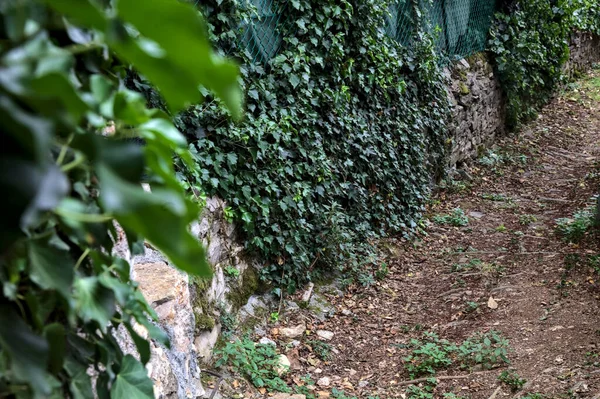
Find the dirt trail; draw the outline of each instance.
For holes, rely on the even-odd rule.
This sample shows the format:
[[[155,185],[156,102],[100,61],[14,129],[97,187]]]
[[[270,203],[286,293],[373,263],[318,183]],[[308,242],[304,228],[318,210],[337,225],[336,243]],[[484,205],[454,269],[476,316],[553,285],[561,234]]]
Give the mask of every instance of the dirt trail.
[[[337,351],[327,362],[306,361],[313,357],[304,346],[289,355],[293,361],[293,381],[310,372],[314,381],[324,376],[331,377],[331,386],[316,391],[330,391],[333,386],[344,389],[349,396],[391,398],[406,397],[406,386],[399,383],[410,379],[402,359],[410,352],[406,346],[412,338],[423,338],[423,331],[431,331],[453,342],[460,342],[477,332],[498,331],[510,341],[510,365],[528,384],[517,394],[496,379],[506,366],[478,372],[465,378],[440,380],[433,393],[434,399],[450,392],[473,399],[490,398],[497,388],[496,398],[520,397],[533,392],[543,393],[552,398],[600,398],[600,336],[599,277],[585,257],[600,253],[597,238],[587,237],[578,245],[565,243],[555,232],[555,219],[572,215],[574,211],[584,208],[600,183],[600,71],[585,79],[585,92],[580,88],[567,92],[547,106],[537,121],[524,129],[519,136],[506,138],[483,161],[475,162],[468,169],[473,181],[453,184],[448,190],[439,194],[429,210],[432,215],[449,213],[458,206],[469,216],[469,224],[461,228],[432,223],[427,229],[428,235],[416,242],[391,241],[385,245],[389,253],[389,276],[368,288],[355,287],[343,296],[330,296],[337,315],[325,322],[309,321],[309,329],[333,331],[335,337],[330,342]],[[463,375],[470,372],[456,367],[438,371],[437,376]],[[487,306],[490,296],[498,304],[496,310]],[[291,325],[307,315],[300,315],[287,322]]]

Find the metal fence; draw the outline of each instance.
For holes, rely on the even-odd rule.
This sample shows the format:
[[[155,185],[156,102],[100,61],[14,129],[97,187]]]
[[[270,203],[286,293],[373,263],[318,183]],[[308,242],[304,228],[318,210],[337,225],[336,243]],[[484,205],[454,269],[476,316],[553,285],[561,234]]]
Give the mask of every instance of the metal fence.
[[[422,14],[420,20],[435,39],[437,49],[451,59],[459,59],[485,50],[488,32],[498,0],[417,0]],[[287,23],[286,8],[287,2],[268,0],[241,0],[241,7],[246,7],[252,16],[241,28],[238,45],[245,50],[253,62],[264,64],[276,55],[282,45],[283,31],[289,29],[292,25]],[[417,18],[413,0],[398,0],[390,6],[384,29],[387,34],[405,46],[410,46],[414,39]]]
[[[436,47],[451,59],[459,59],[476,53],[485,50],[487,36],[496,6],[496,0],[419,0],[419,7],[422,12],[422,21],[428,31],[432,34],[436,41]],[[411,0],[399,0],[390,8],[386,28],[386,33],[404,45],[409,46],[413,39],[416,21],[415,11]]]

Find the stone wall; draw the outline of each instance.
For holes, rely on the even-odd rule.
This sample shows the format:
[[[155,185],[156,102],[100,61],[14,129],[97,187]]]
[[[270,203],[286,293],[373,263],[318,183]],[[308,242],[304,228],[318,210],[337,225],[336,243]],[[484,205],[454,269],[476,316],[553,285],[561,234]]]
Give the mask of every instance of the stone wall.
[[[589,33],[578,32],[573,34],[570,43],[570,59],[565,65],[564,70],[571,77],[580,72],[590,69],[595,64],[600,62],[600,36]]]
[[[202,397],[205,393],[200,378],[202,364],[209,361],[220,334],[220,317],[222,312],[232,314],[248,311],[247,299],[258,290],[257,266],[249,263],[243,255],[243,247],[237,238],[235,226],[227,222],[224,213],[226,206],[222,200],[210,197],[198,222],[192,225],[192,233],[207,247],[208,259],[214,271],[213,278],[209,281],[187,276],[174,268],[165,256],[146,243],[144,255],[130,256],[124,236],[116,245],[116,252],[129,261],[132,267],[132,278],[137,281],[145,298],[158,315],[158,324],[169,336],[172,348],[168,349],[152,342],[152,355],[146,369],[154,382],[155,397],[159,399],[192,398]],[[135,348],[126,331],[120,331],[119,335],[124,351],[135,354]],[[147,335],[142,326],[135,326],[142,337]],[[263,299],[255,298],[252,303],[262,305]]]
[[[449,92],[449,97],[453,107],[453,116],[449,129],[453,142],[449,163],[451,167],[460,166],[461,162],[478,156],[486,148],[493,144],[496,138],[505,132],[505,99],[499,83],[493,71],[491,64],[484,52],[462,60],[454,64],[447,74],[450,79]],[[571,38],[570,49],[570,58],[564,67],[564,72],[573,78],[577,73],[590,69],[594,63],[600,63],[600,37],[589,33],[574,33]]]
[[[478,155],[482,149],[492,144],[497,136],[504,132],[505,111],[504,97],[499,83],[485,54],[481,53],[467,59],[461,60],[455,64],[450,72],[451,82],[449,89],[449,97],[453,107],[453,115],[449,130],[453,143],[450,159],[450,165],[454,166],[463,161]]]

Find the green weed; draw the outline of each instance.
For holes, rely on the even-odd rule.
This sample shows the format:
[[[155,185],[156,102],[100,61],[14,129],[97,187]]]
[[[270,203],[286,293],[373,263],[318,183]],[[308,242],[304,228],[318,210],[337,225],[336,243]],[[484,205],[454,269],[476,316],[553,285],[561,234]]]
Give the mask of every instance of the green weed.
[[[505,370],[499,375],[498,380],[506,384],[510,387],[513,392],[520,390],[524,385],[526,383],[525,379],[520,378],[516,371],[512,370]]]
[[[502,194],[498,194],[494,193],[491,194],[487,193],[483,193],[482,195],[481,193],[481,198],[497,202],[502,202],[509,201],[512,200],[508,197]]]
[[[240,271],[236,268],[232,266],[226,266],[223,270],[225,275],[231,277],[236,278],[240,275]]]
[[[451,214],[447,215],[437,215],[433,216],[432,220],[436,223],[444,225],[449,225],[458,227],[467,226],[469,222],[469,218],[461,208],[458,207],[452,210]]]
[[[227,365],[235,372],[247,378],[255,387],[259,388],[264,387],[272,391],[285,392],[291,392],[285,381],[281,379],[277,371],[279,367],[279,355],[276,351],[276,347],[271,344],[256,344],[248,338],[225,343],[224,347],[215,350],[214,354],[216,358],[215,367],[221,367]]]
[[[562,218],[556,219],[556,231],[565,241],[575,243],[579,242],[594,225],[594,214],[591,208],[586,208],[582,210],[576,211],[571,218]]]
[[[331,350],[331,345],[325,342],[318,340],[310,340],[305,343],[311,347],[313,353],[322,360],[324,361],[328,360]]]
[[[425,332],[423,340],[412,339],[410,345],[413,349],[409,356],[403,358],[406,370],[412,379],[420,375],[433,375],[438,370],[456,364],[463,368],[467,368],[480,364],[485,368],[489,368],[497,364],[508,363],[508,341],[497,332],[492,330],[486,333],[478,333],[464,341],[459,345],[454,344],[445,339],[441,339],[434,333]]]
[[[476,302],[470,301],[466,303],[466,307],[465,312],[467,313],[471,313],[475,311],[479,308],[479,304]]]
[[[522,225],[526,226],[531,224],[532,223],[537,222],[537,217],[534,215],[528,214],[524,214],[519,217],[519,223]]]

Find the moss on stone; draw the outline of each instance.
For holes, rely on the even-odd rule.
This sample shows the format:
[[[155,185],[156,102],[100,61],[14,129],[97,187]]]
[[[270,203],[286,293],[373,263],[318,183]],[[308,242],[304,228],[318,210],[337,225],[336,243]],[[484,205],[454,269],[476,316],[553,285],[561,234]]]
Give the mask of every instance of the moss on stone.
[[[201,331],[204,330],[212,330],[215,326],[215,320],[211,317],[203,313],[197,309],[194,309],[195,321],[195,323],[196,329]]]
[[[245,305],[250,297],[252,295],[257,292],[259,285],[259,279],[257,271],[249,265],[244,272],[238,282],[227,294],[228,301],[233,305],[234,309],[238,309]]]
[[[466,95],[470,93],[470,91],[466,84],[461,81],[460,83],[459,81],[459,86],[460,92],[462,95]]]
[[[191,297],[191,303],[195,318],[195,328],[199,331],[212,329],[215,325],[214,319],[209,316],[213,309],[213,308],[206,298],[206,292],[212,283],[212,279],[203,278],[196,276],[190,276],[189,280]]]

